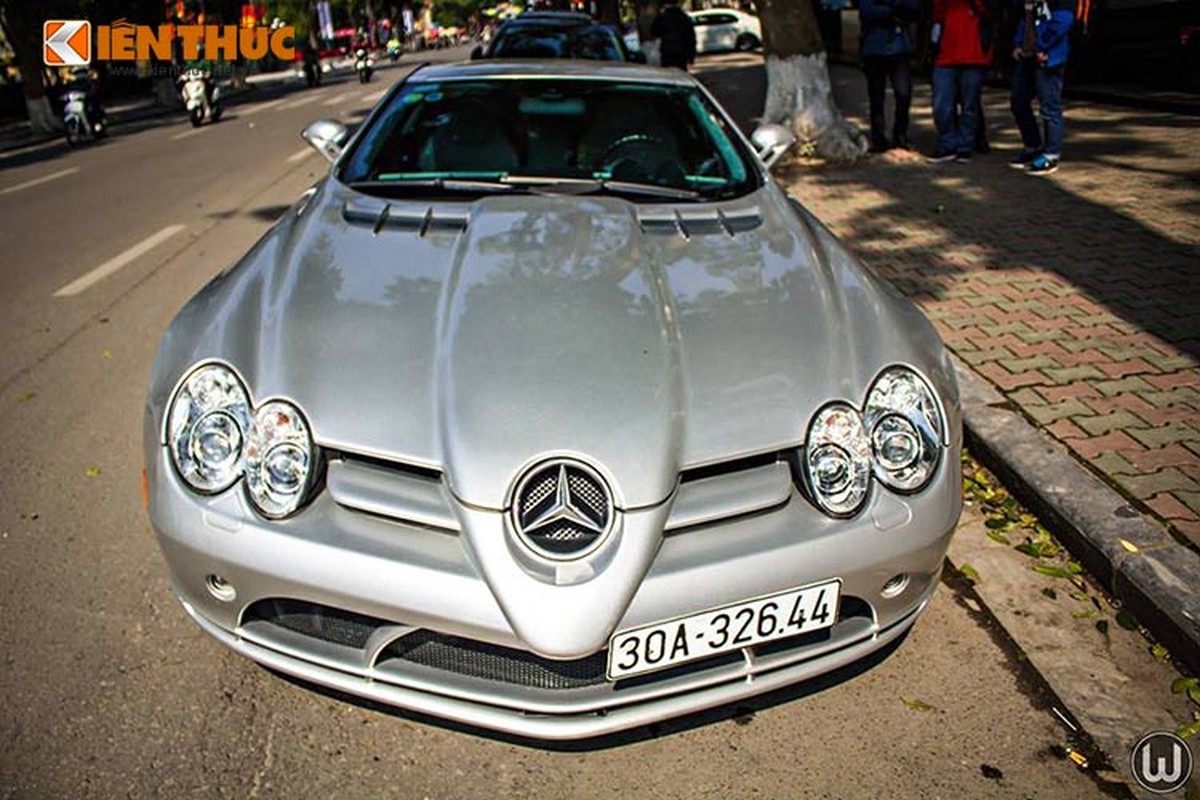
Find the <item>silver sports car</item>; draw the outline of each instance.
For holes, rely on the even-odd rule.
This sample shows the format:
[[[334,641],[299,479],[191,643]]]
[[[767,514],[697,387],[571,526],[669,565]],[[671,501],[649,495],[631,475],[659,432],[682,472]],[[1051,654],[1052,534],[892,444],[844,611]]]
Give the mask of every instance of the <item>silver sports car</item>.
[[[303,135],[334,163],[327,178],[305,193],[237,265],[218,276],[183,308],[164,336],[152,373],[144,418],[150,515],[184,609],[204,630],[239,652],[284,674],[395,706],[521,736],[552,739],[586,738],[741,699],[847,665],[898,638],[930,601],[961,506],[959,402],[951,362],[927,319],[863,268],[817,219],[773,182],[765,166],[791,144],[786,129],[764,126],[748,142],[705,89],[681,71],[591,63],[479,62],[422,68],[392,89],[353,136],[335,121],[316,122]]]

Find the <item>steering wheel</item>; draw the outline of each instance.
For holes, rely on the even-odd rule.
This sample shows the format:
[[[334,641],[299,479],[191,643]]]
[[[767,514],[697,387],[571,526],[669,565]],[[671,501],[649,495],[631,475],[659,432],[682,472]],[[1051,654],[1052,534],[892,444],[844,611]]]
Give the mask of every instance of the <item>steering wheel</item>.
[[[629,180],[635,182],[649,182],[680,187],[685,181],[684,172],[673,147],[662,139],[651,134],[631,133],[618,138],[603,150],[598,160],[598,166],[609,171],[615,180]]]

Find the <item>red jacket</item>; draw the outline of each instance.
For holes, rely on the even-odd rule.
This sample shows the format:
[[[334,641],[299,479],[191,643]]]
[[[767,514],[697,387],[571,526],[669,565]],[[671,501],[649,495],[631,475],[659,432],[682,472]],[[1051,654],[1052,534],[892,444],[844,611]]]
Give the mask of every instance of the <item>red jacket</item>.
[[[941,26],[940,38],[936,57],[934,62],[935,66],[990,66],[993,54],[995,13],[984,0],[934,0],[933,22]]]

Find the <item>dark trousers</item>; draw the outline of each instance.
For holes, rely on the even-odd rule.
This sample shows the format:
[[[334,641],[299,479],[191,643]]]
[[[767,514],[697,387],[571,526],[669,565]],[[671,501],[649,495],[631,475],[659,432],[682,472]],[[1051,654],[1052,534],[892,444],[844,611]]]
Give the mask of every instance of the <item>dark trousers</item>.
[[[1061,156],[1064,138],[1064,120],[1062,98],[1064,75],[1064,67],[1046,68],[1038,66],[1034,58],[1021,58],[1014,67],[1011,108],[1022,138],[1024,149],[1029,152],[1043,152],[1054,160]],[[1038,127],[1032,108],[1032,101],[1036,95],[1045,133]]]
[[[893,124],[893,139],[907,139],[912,91],[912,78],[908,53],[903,55],[863,58],[864,70],[866,75],[870,108],[870,130],[872,144],[879,145],[886,143],[884,132],[886,127],[885,96],[886,83],[890,81],[895,101]]]

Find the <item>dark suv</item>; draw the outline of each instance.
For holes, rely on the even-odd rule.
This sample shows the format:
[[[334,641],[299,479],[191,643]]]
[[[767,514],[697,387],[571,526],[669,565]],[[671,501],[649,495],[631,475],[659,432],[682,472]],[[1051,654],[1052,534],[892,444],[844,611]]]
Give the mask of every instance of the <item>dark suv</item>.
[[[523,59],[558,58],[583,59],[606,61],[645,61],[638,53],[630,53],[616,32],[609,26],[597,23],[585,14],[562,12],[527,12],[500,24],[486,50],[478,46],[472,54],[472,59],[485,58]]]

